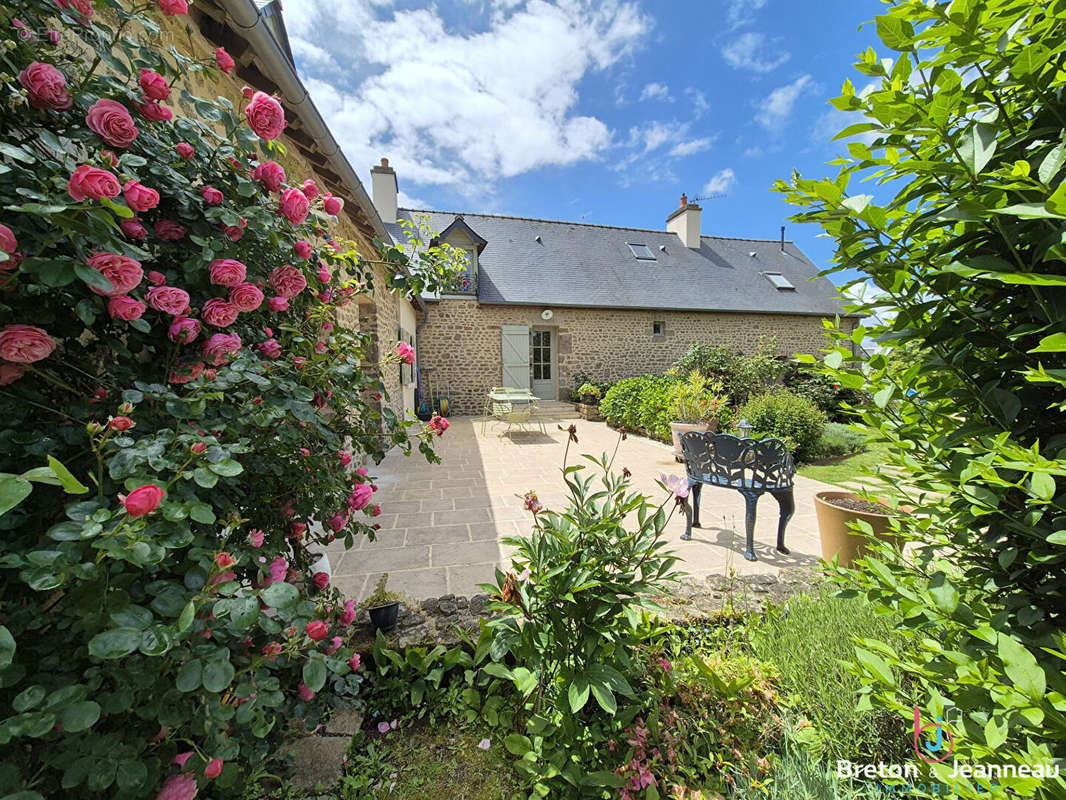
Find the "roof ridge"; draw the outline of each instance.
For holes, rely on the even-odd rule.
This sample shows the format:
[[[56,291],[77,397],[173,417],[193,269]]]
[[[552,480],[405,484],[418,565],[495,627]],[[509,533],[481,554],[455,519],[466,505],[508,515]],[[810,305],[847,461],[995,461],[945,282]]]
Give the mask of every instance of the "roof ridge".
[[[477,212],[463,212],[446,210],[399,208],[398,211],[405,211],[413,213],[430,213],[452,215],[459,217],[473,216],[500,219],[510,219],[554,224],[575,225],[605,229],[663,234],[670,232],[664,229],[653,229],[634,227],[608,225],[593,223],[499,214],[488,214]],[[701,234],[701,238],[728,241],[738,241],[779,243],[779,238],[763,239],[740,237],[720,236]],[[788,243],[794,244],[793,240],[784,240]]]

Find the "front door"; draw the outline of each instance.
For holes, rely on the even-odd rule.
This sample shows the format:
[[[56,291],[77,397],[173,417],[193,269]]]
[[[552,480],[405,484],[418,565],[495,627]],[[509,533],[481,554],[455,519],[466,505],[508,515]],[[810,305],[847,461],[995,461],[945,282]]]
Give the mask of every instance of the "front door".
[[[554,353],[553,335],[551,329],[534,329],[532,333],[532,392],[539,398],[547,400],[556,400],[555,384]]]

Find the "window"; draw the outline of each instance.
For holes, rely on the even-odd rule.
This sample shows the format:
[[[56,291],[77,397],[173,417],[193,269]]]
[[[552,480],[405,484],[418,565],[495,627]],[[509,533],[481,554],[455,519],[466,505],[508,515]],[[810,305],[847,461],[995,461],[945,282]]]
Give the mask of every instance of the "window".
[[[782,291],[795,290],[795,286],[786,278],[781,273],[773,272],[763,272],[764,276],[768,279],[775,288]]]
[[[656,337],[661,337],[665,335],[665,323],[662,321],[652,321],[652,335]]]
[[[640,243],[626,243],[634,257],[638,260],[645,260],[656,261],[655,257],[651,250],[647,245]]]
[[[532,367],[534,380],[551,380],[551,331],[535,330],[532,334]]]

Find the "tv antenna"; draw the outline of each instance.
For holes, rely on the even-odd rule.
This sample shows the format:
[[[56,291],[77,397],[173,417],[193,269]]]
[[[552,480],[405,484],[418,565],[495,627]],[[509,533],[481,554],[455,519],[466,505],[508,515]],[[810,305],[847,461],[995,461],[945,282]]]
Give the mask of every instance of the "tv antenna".
[[[712,200],[721,199],[726,196],[724,192],[712,192],[708,194],[696,196],[691,198],[691,202],[699,202],[707,200]]]

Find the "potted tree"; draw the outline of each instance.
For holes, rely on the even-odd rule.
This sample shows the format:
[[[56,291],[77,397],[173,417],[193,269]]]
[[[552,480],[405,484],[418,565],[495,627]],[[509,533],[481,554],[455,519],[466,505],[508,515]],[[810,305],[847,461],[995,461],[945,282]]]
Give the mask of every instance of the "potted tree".
[[[375,631],[388,632],[396,626],[398,614],[400,595],[387,591],[386,587],[388,579],[388,572],[381,575],[372,594],[363,602],[368,611],[372,625]]]
[[[721,393],[721,385],[713,382],[694,369],[685,380],[677,382],[670,392],[669,399],[671,418],[670,427],[675,459],[679,461],[683,460],[680,437],[682,433],[690,431],[716,432],[723,416],[727,413],[728,401]]]
[[[600,387],[590,382],[585,382],[574,392],[575,404],[577,410],[583,419],[594,421],[602,420],[599,404],[602,394]]]
[[[837,556],[840,566],[849,566],[867,550],[868,540],[861,532],[853,529],[852,522],[863,521],[869,524],[875,538],[885,541],[895,541],[896,537],[889,535],[891,518],[898,513],[882,503],[872,501],[850,492],[838,491],[824,491],[815,494],[815,505],[818,522],[823,558],[828,562]]]

